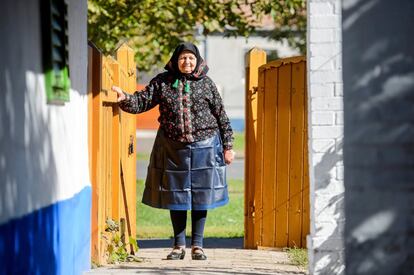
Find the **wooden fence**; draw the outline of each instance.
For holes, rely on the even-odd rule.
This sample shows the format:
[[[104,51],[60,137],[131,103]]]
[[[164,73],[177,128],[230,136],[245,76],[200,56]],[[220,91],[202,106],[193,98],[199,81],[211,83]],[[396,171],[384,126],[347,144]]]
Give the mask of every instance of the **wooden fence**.
[[[116,59],[109,56],[103,56],[97,48],[90,44],[88,48],[88,87],[89,131],[89,146],[90,168],[92,187],[92,227],[91,238],[92,260],[97,263],[105,263],[106,259],[105,254],[110,235],[105,229],[107,219],[117,221],[121,225],[120,235],[127,243],[131,235],[134,239],[136,235],[136,137],[136,120],[135,115],[121,112],[117,104],[116,94],[110,90],[112,85],[120,86],[124,91],[132,93],[136,86],[136,69],[133,50],[124,44],[116,51]]]
[[[305,57],[294,57],[270,62],[266,64],[266,52],[253,48],[246,57],[246,125],[245,184],[245,234],[244,247],[249,248],[272,247],[306,247],[306,237],[309,232],[309,186],[307,136],[307,105],[306,82],[306,64]]]

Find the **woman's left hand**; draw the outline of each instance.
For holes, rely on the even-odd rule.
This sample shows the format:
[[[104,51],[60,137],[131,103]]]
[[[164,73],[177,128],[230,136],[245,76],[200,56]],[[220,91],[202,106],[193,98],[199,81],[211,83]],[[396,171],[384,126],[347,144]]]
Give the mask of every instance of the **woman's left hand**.
[[[231,164],[234,159],[235,155],[235,153],[231,148],[230,150],[226,150],[224,151],[224,155],[225,163],[229,165],[230,164]]]

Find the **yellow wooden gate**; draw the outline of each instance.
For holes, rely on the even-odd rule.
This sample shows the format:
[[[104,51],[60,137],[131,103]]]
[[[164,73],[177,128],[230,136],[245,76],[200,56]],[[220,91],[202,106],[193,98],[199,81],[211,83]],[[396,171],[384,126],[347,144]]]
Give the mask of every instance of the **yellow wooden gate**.
[[[307,134],[306,57],[297,57],[282,59],[265,64],[266,56],[264,52],[254,48],[247,54],[246,85],[246,122],[245,207],[245,248],[274,247],[306,247],[306,236],[309,232],[309,188]]]
[[[105,226],[108,219],[115,221],[125,226],[125,231],[120,232],[127,242],[131,235],[134,239],[136,235],[136,155],[135,151],[136,145],[136,119],[134,115],[119,111],[116,94],[110,90],[112,85],[120,86],[124,91],[132,93],[135,89],[136,83],[136,68],[133,50],[124,44],[116,52],[116,59],[109,56],[103,56],[95,46],[89,44],[88,55],[88,82],[89,116],[89,140],[90,170],[92,186],[92,238],[92,259],[97,263],[105,263],[105,251],[108,237],[105,231]]]

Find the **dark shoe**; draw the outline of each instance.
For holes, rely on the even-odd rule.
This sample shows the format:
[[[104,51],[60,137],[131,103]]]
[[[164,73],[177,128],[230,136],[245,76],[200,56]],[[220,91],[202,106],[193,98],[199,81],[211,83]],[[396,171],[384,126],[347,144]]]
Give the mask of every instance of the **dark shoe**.
[[[206,260],[207,258],[207,257],[204,253],[203,249],[200,247],[193,247],[191,252],[192,254],[192,259],[195,260]]]
[[[167,255],[167,260],[175,260],[184,259],[185,255],[185,249],[181,247],[174,247],[172,252],[171,253]]]

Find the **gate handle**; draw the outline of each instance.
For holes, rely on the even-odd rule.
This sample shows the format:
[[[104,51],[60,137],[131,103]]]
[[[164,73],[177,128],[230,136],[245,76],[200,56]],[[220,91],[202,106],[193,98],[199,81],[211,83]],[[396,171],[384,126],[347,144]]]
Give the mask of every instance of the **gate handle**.
[[[134,148],[133,137],[134,136],[130,135],[130,142],[128,146],[128,155],[130,155],[134,153]]]

